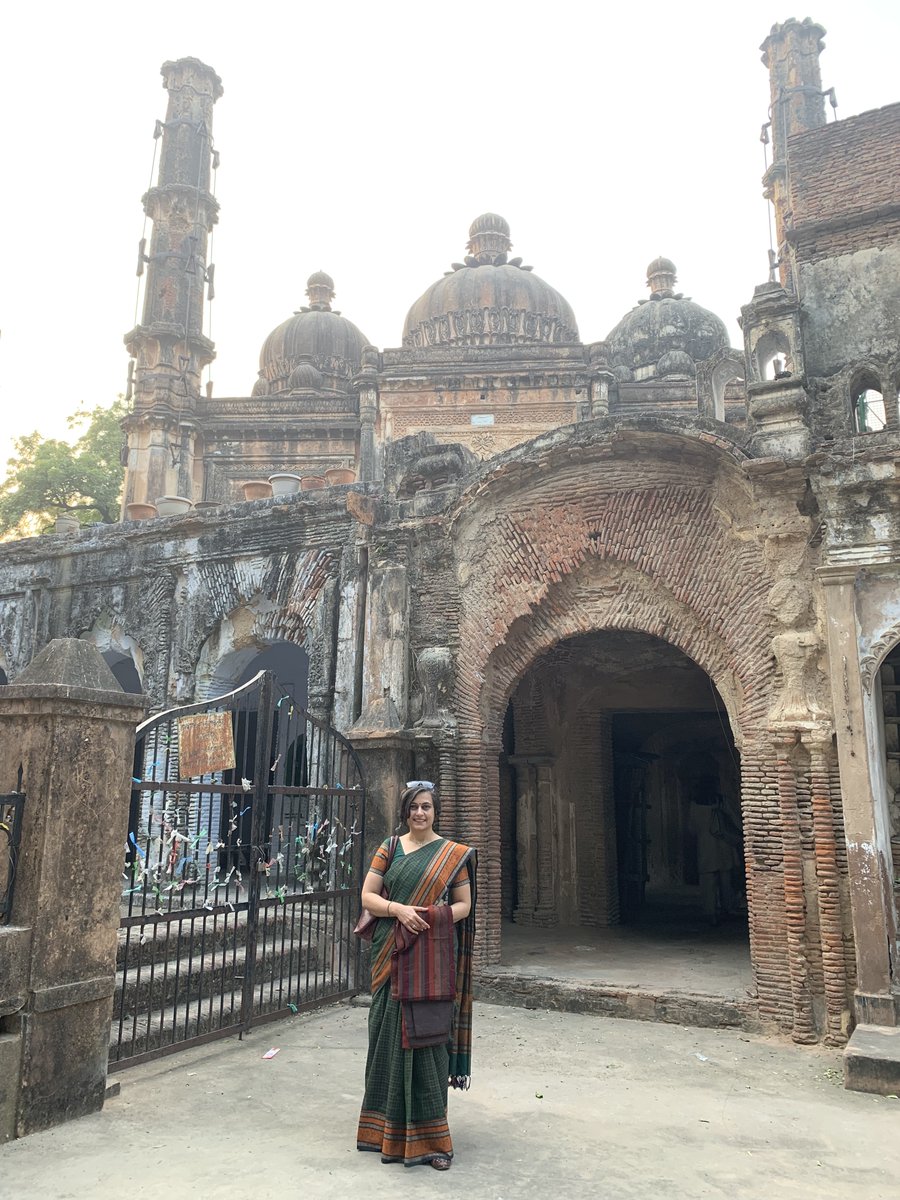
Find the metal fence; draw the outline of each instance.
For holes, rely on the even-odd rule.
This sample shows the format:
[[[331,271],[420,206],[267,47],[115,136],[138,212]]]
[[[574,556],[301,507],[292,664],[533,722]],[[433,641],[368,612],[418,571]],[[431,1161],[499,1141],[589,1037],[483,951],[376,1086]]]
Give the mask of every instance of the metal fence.
[[[127,847],[110,1068],[128,1065],[202,1041],[249,1030],[251,1025],[354,993],[360,954],[351,930],[358,914],[358,891],[362,869],[365,792],[359,758],[345,738],[301,709],[267,671],[227,696],[160,714],[138,728]]]

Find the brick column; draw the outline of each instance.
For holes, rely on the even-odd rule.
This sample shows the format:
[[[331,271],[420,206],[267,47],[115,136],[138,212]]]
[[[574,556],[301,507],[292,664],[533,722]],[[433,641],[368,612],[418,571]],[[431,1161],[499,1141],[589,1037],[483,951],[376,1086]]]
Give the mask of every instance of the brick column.
[[[797,738],[796,733],[788,732],[775,739],[777,762],[778,785],[782,825],[784,897],[793,1011],[792,1039],[796,1042],[807,1045],[817,1041],[810,986],[806,938],[805,895],[794,754]]]
[[[144,698],[124,693],[94,646],[74,638],[52,641],[11,686],[0,687],[0,790],[14,787],[20,765],[26,802],[12,919],[15,930],[30,930],[31,953],[20,961],[19,1009],[3,1019],[3,1035],[19,1040],[18,1070],[11,1083],[5,1079],[10,1126],[0,1130],[0,1138],[23,1135],[102,1108],[105,1096],[124,844],[126,838],[135,727],[143,715]]]
[[[803,733],[803,741],[808,746],[810,758],[811,791],[819,919],[826,1004],[826,1045],[845,1045],[850,1017],[844,951],[844,942],[839,873],[830,784],[831,731],[827,734]]]

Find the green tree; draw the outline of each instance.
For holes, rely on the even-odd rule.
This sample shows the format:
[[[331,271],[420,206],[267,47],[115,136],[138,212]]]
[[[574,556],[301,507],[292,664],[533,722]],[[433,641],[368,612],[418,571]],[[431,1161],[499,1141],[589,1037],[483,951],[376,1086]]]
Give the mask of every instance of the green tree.
[[[82,524],[98,521],[113,522],[117,520],[124,473],[121,456],[123,438],[120,423],[128,410],[121,396],[112,406],[77,411],[67,422],[71,430],[81,433],[74,442],[44,438],[38,431],[19,438],[15,444],[15,455],[9,460],[7,477],[0,485],[0,534],[3,538],[29,536],[50,530],[57,517],[64,514],[76,516]]]

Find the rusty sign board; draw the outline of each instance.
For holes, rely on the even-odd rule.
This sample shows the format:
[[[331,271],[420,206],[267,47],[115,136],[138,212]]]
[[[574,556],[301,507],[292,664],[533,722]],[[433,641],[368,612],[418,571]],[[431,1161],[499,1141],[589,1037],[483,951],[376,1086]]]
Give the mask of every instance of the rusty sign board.
[[[197,714],[178,718],[179,777],[185,779],[235,768],[235,755],[231,712],[224,711]]]

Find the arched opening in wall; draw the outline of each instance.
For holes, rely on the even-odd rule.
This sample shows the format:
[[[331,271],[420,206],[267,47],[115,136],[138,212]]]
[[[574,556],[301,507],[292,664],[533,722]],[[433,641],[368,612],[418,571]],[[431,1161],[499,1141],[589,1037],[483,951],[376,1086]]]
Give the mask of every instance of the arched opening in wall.
[[[116,650],[107,650],[102,652],[102,657],[125,692],[139,694],[143,693],[143,686],[141,678],[131,656]]]
[[[278,640],[264,647],[254,646],[228,654],[218,663],[210,681],[210,696],[222,695],[247,683],[263,670],[274,672],[277,689],[283,698],[276,709],[269,759],[271,764],[271,782],[276,786],[304,787],[310,784],[306,722],[302,717],[308,701],[309,657],[305,647]],[[220,866],[226,868],[239,864],[243,852],[236,849],[251,844],[251,806],[238,806],[232,811],[227,802],[220,819],[222,828],[230,832],[220,856]],[[251,707],[236,712],[234,732],[235,760],[237,764],[252,764],[256,757],[259,721],[257,711]],[[263,823],[267,830],[288,816],[283,812],[275,813],[271,796]],[[240,769],[223,772],[222,783],[242,785],[243,776]]]
[[[726,414],[726,395],[729,385],[733,383],[744,383],[744,374],[735,369],[734,365],[728,362],[723,362],[714,369],[711,378],[711,385],[713,397],[714,414],[715,420],[724,421]]]
[[[858,433],[876,432],[884,429],[887,423],[885,400],[880,381],[873,373],[867,371],[855,378],[851,387],[851,401],[854,431]]]
[[[308,692],[309,656],[304,646],[284,641],[276,641],[266,645],[254,644],[226,654],[216,664],[203,688],[205,699],[226,694],[254,678],[260,671],[268,670],[273,672],[279,685],[292,696],[294,703],[301,708],[307,707]]]
[[[790,341],[782,330],[770,330],[761,336],[755,345],[754,354],[757,375],[760,380],[771,380],[789,377],[793,372],[793,364]]]
[[[900,926],[900,644],[887,655],[883,662],[879,674],[882,723],[882,740],[884,759],[884,788],[888,811],[888,825],[893,866],[894,896],[898,926]],[[898,947],[898,959],[900,959],[900,947]]]
[[[504,923],[502,961],[530,963],[532,971],[564,948],[576,951],[579,976],[744,999],[752,985],[742,843],[739,759],[724,705],[710,677],[680,650],[659,638],[636,632],[605,630],[561,641],[532,664],[512,691],[505,718],[500,770],[501,889]]]

